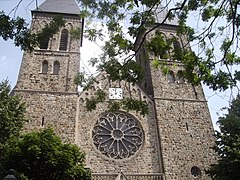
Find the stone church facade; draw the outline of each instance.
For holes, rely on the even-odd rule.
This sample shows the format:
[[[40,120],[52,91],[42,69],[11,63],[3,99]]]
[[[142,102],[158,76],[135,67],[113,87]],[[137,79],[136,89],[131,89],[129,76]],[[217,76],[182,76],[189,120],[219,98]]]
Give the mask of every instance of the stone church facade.
[[[65,26],[48,41],[44,42],[32,52],[24,52],[21,66],[17,83],[13,92],[20,95],[27,105],[27,116],[29,120],[25,126],[26,131],[39,130],[49,127],[53,127],[56,133],[61,137],[63,141],[77,144],[86,154],[86,166],[92,170],[94,179],[116,179],[122,173],[122,178],[143,180],[148,179],[170,180],[179,179],[211,179],[205,175],[204,170],[215,161],[215,154],[211,148],[214,142],[213,133],[213,128],[206,100],[201,86],[191,86],[177,75],[184,67],[180,62],[174,65],[170,60],[159,58],[168,65],[171,71],[167,75],[151,66],[151,60],[156,57],[149,53],[144,45],[137,53],[136,60],[144,67],[145,75],[143,83],[138,85],[133,85],[126,82],[110,83],[108,75],[103,72],[99,74],[91,88],[78,94],[74,79],[80,69],[80,48],[82,44],[82,39],[71,38],[71,29],[80,28],[83,32],[83,19],[78,15],[80,11],[75,0],[47,0],[36,10],[32,11],[32,31],[38,31],[55,16],[60,14],[66,22]],[[107,102],[98,104],[96,109],[90,112],[86,110],[86,100],[91,98],[99,88],[107,94],[113,92],[113,97],[109,95],[110,100],[119,101],[126,97],[130,97],[148,102],[149,114],[144,116],[132,111],[126,111],[108,112]],[[158,31],[162,32],[167,36],[176,36],[176,24],[167,23],[158,27]],[[146,42],[154,36],[155,30],[147,35]],[[136,46],[141,42],[141,36],[136,40]],[[185,42],[183,37],[180,45]]]

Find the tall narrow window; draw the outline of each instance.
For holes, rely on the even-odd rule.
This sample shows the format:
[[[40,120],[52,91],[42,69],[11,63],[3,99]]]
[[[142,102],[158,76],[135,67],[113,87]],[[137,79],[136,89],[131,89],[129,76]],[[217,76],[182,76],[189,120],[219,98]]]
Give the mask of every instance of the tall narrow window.
[[[160,54],[160,59],[167,59],[168,55],[167,56],[167,51],[164,49],[160,49],[160,53],[159,56]]]
[[[46,60],[42,62],[42,72],[43,74],[47,74],[48,70],[48,62]]]
[[[67,50],[68,38],[68,30],[67,29],[63,29],[61,33],[61,36],[59,50],[67,51],[65,50]]]
[[[181,46],[178,40],[176,38],[173,42],[173,44],[175,52],[176,52],[180,50],[181,50]]]
[[[182,48],[180,43],[179,40],[180,37],[177,37],[172,34],[170,35],[172,36],[171,39],[173,48],[172,52],[172,56],[174,60],[176,60],[181,61],[183,57],[182,56]]]
[[[48,46],[49,38],[45,38],[41,39],[39,43],[40,43],[40,49],[48,49]]]
[[[168,75],[167,73],[167,78],[169,83],[174,83],[175,81],[175,77],[173,71],[169,71]]]
[[[189,131],[188,125],[187,121],[185,125],[186,125],[186,130]]]
[[[42,117],[42,121],[41,125],[44,126],[44,117]]]
[[[177,74],[177,82],[180,83],[184,83],[185,81],[183,75],[183,71],[179,70]]]
[[[168,58],[168,54],[167,47],[168,46],[166,40],[167,39],[165,34],[163,33],[161,33],[162,41],[161,39],[162,43],[161,41],[162,46],[163,47],[159,49],[159,55],[160,59],[167,59]]]
[[[55,61],[53,67],[53,74],[59,74],[60,67],[60,63],[57,61]]]

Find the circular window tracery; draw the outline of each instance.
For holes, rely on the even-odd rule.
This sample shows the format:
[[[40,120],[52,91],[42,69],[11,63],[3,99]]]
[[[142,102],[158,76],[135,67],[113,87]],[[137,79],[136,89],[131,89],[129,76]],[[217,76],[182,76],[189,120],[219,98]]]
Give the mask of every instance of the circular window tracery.
[[[109,112],[99,117],[94,126],[92,134],[93,142],[97,149],[104,155],[110,158],[117,159],[123,159],[128,158],[136,153],[140,148],[143,142],[143,131],[137,119],[127,113],[119,112]]]

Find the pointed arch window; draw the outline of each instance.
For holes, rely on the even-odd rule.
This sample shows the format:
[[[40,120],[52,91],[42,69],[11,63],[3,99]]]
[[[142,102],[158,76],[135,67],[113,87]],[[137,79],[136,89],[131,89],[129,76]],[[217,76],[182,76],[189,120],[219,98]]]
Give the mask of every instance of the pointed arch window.
[[[69,33],[67,29],[63,29],[61,33],[60,43],[59,50],[61,50],[66,51],[67,49],[68,39],[68,35]]]
[[[174,83],[175,81],[175,76],[173,72],[174,71],[169,71],[169,73],[167,75],[167,79],[169,83]]]
[[[60,65],[59,61],[55,61],[53,65],[53,74],[59,74],[60,69]]]
[[[48,70],[48,60],[47,62],[46,60],[42,62],[42,72],[43,74],[47,74]]]

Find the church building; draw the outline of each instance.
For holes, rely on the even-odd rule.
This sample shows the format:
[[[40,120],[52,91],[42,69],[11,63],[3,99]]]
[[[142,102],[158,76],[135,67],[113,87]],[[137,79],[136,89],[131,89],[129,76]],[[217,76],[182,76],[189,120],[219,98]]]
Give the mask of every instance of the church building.
[[[151,61],[155,58],[148,50],[144,44],[137,53],[136,60],[144,69],[145,73],[143,83],[134,85],[127,82],[110,83],[108,74],[103,72],[98,75],[92,87],[79,93],[74,80],[80,69],[80,55],[82,43],[82,38],[72,38],[71,30],[79,28],[83,33],[84,20],[79,17],[80,10],[75,0],[45,0],[37,9],[32,11],[32,19],[31,30],[35,32],[41,29],[57,15],[61,15],[65,21],[65,26],[49,40],[41,43],[33,52],[24,52],[17,82],[13,93],[20,95],[27,106],[27,112],[26,116],[29,121],[25,125],[25,131],[40,130],[49,127],[53,127],[56,134],[60,136],[63,141],[77,144],[86,154],[86,166],[92,170],[92,180],[113,180],[117,179],[138,180],[170,180],[211,179],[204,172],[215,160],[215,154],[211,148],[214,144],[214,132],[209,111],[202,87],[189,84],[179,75],[184,68],[183,63],[176,61],[159,57],[159,61],[163,61],[170,69],[169,73],[165,74],[160,70],[153,67]],[[123,110],[112,112],[108,111],[107,102],[97,104],[97,110],[87,111],[86,104],[87,99],[91,99],[99,88],[108,94],[106,101],[120,101],[125,98],[130,97],[147,102],[150,113],[144,116],[134,111],[127,112]],[[187,39],[177,36],[177,23],[173,21],[167,21],[146,36],[145,42],[150,41],[158,30],[166,37],[172,36],[179,40],[172,47],[182,47]],[[156,9],[156,22],[161,22],[164,12]],[[134,45],[138,46],[142,39],[140,34]]]

